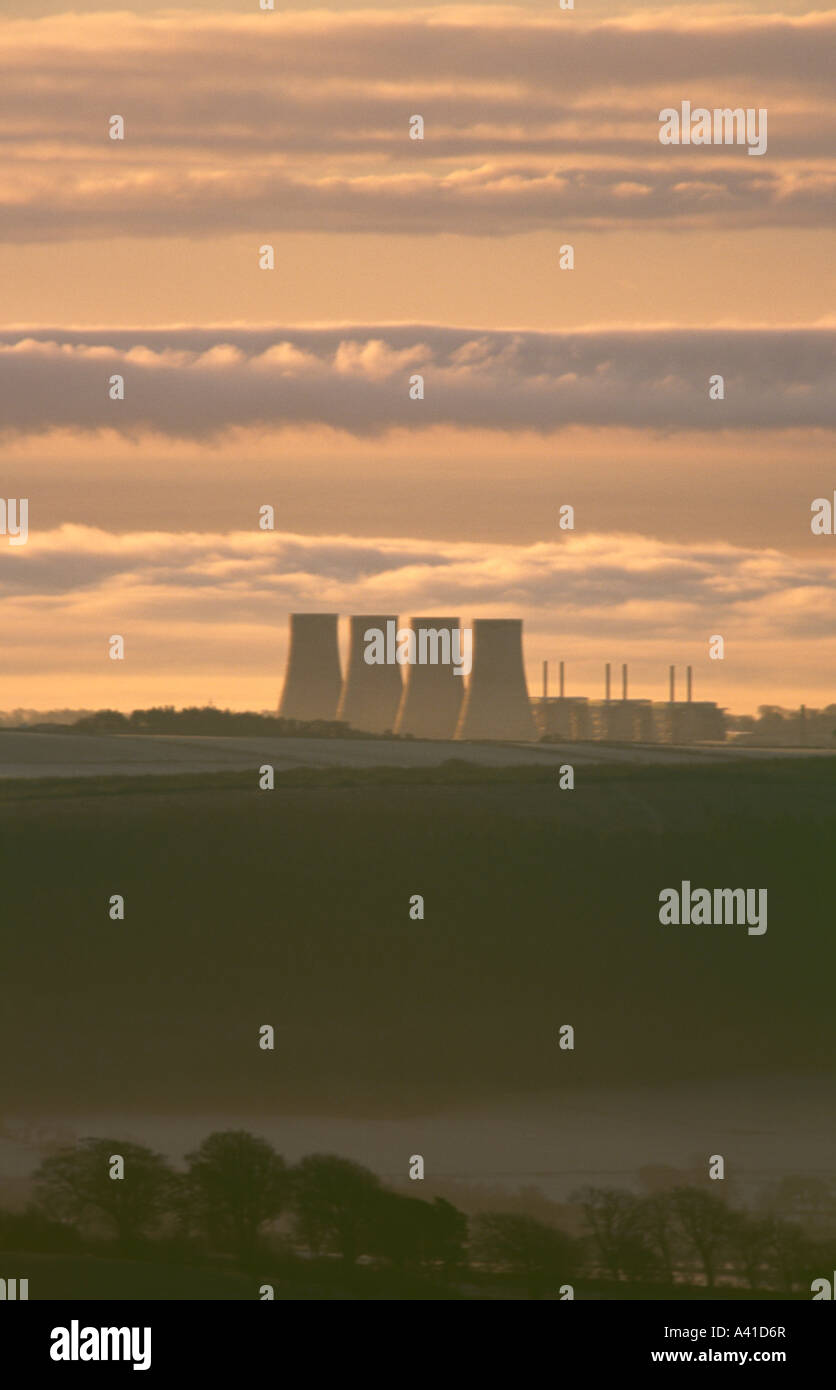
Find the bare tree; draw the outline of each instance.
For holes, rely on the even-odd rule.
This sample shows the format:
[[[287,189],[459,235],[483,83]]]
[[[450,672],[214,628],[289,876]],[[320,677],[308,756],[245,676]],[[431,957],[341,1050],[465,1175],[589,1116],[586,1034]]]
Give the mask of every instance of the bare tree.
[[[658,1275],[667,1284],[673,1284],[676,1259],[677,1238],[676,1219],[673,1201],[670,1192],[660,1191],[639,1199],[638,1219],[645,1234],[645,1240],[654,1258]]]
[[[652,1255],[644,1240],[640,1199],[627,1190],[586,1187],[573,1195],[572,1200],[580,1204],[587,1229],[591,1237],[599,1266],[613,1279],[618,1280],[623,1276],[635,1278],[650,1275],[652,1268]]]
[[[714,1194],[695,1187],[682,1187],[673,1190],[672,1200],[679,1227],[686,1242],[700,1260],[708,1288],[715,1286],[721,1253],[727,1241],[729,1212],[724,1202]]]
[[[803,1285],[810,1260],[810,1240],[798,1225],[785,1221],[772,1218],[769,1223],[768,1253],[770,1265],[774,1274],[777,1288],[782,1291],[793,1292],[797,1285]]]
[[[768,1220],[760,1219],[744,1211],[728,1212],[728,1247],[735,1269],[746,1281],[750,1289],[757,1289],[765,1284],[765,1267],[769,1264],[771,1224]]]

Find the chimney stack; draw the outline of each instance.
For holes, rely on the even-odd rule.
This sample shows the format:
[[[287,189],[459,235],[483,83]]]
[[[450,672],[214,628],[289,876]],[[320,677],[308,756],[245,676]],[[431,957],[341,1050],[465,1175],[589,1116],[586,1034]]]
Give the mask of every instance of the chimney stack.
[[[611,670],[610,663],[606,663],[605,668],[605,702],[610,703],[611,687]]]
[[[689,664],[687,668],[687,702],[692,703],[692,668]]]
[[[669,668],[669,700],[672,705],[675,701],[675,668],[672,664]]]
[[[561,699],[563,699],[565,691],[564,684],[564,673],[565,663],[561,660],[559,664],[559,694]]]
[[[628,697],[628,668],[626,663],[622,665],[622,700],[626,701]]]

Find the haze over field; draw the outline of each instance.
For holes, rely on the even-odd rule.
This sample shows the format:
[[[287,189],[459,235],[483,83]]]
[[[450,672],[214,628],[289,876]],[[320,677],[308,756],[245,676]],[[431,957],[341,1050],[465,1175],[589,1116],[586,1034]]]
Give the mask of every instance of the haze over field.
[[[276,770],[346,768],[432,769],[454,762],[485,768],[550,768],[556,779],[559,767],[568,760],[577,767],[705,766],[791,759],[835,756],[829,749],[780,749],[719,746],[669,748],[663,745],[628,746],[560,744],[536,745],[450,743],[426,740],[263,738],[212,736],[116,736],[64,733],[34,733],[0,729],[0,779],[18,779],[150,776],[236,771],[256,777],[260,767],[267,764]]]
[[[178,1154],[197,1130],[243,1120],[291,1153],[323,1142],[390,1174],[403,1150],[433,1153],[434,1174],[534,1182],[557,1194],[585,1170],[631,1183],[647,1162],[686,1166],[719,1143],[746,1187],[782,1171],[820,1173],[834,1157],[830,921],[821,873],[836,824],[832,768],[812,760],[681,767],[584,768],[572,794],[509,768],[478,780],[418,768],[391,781],[382,770],[323,774],[262,793],[249,775],[137,782],[0,784],[0,831],[14,873],[6,888],[6,914],[20,929],[3,948],[6,990],[0,1044],[17,1057],[6,1086],[6,1120],[88,1133],[121,1132]],[[769,930],[755,938],[741,925],[661,926],[658,913],[661,885],[692,883],[769,885]],[[556,1029],[566,1020],[577,1030],[575,1051],[559,1050]],[[110,921],[106,905],[115,887],[125,897],[125,921]],[[22,1150],[4,1149],[5,1177],[21,1176]],[[275,1051],[259,1051],[258,1026],[275,1024]],[[411,921],[407,907],[413,890],[425,896],[425,917]]]

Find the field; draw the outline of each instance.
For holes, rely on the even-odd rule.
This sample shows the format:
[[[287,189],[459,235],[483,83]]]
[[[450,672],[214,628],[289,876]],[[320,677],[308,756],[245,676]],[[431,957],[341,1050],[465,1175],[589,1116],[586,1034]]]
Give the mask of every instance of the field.
[[[453,758],[486,767],[555,766],[567,761],[583,766],[670,766],[772,761],[776,759],[831,758],[834,754],[828,751],[749,748],[735,744],[685,747],[650,745],[588,743],[571,745],[432,742],[423,740],[397,739],[208,736],[190,735],[101,735],[72,732],[32,732],[0,728],[0,779],[204,774],[256,768],[265,763],[283,770],[293,768],[436,767]]]
[[[291,772],[271,793],[256,790],[248,773],[179,779],[1,784],[0,817],[4,888],[2,967],[7,999],[0,1025],[8,1107],[15,1113],[65,1114],[110,1108],[182,1112],[216,1109],[391,1114],[553,1088],[786,1074],[831,1076],[836,1023],[830,1001],[835,948],[828,871],[836,829],[836,798],[829,759],[712,767],[579,770],[575,791],[560,791],[551,768]],[[741,926],[661,927],[658,893],[686,878],[695,885],[768,887],[769,931],[754,938]],[[556,1028],[566,1021],[576,1028],[575,1052],[557,1049]],[[114,893],[125,898],[125,922],[110,921],[107,904]],[[275,1026],[275,1051],[259,1050],[258,1029]],[[409,919],[413,894],[425,897],[424,920]]]

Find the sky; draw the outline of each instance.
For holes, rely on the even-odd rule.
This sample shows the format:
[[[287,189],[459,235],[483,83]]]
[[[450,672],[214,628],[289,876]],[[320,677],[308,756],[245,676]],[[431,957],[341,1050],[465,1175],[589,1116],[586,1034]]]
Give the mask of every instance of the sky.
[[[664,699],[669,662],[694,665],[697,696],[744,713],[763,703],[836,703],[836,536],[811,534],[811,503],[836,492],[834,246],[836,9],[813,3],[637,5],[576,0],[576,5],[323,6],[209,2],[168,8],[0,2],[0,498],[29,498],[29,540],[18,547],[0,533],[0,709],[206,703],[267,710],[279,697],[289,611],[441,613],[523,618],[530,687],[538,691],[541,660],[567,660],[568,693],[600,695],[604,661],[631,663],[631,694]],[[693,104],[767,111],[767,152],[751,157],[744,146],[662,146],[659,110]],[[108,637],[125,636],[125,662],[108,660]],[[725,636],[725,660],[709,660],[709,637]],[[263,504],[275,508],[275,532],[258,529]],[[724,376],[725,400],[708,399],[711,375]],[[125,140],[108,138],[111,115],[124,117]],[[124,377],[125,400],[108,399],[111,376]],[[574,531],[557,526],[564,504],[575,509]],[[413,374],[424,376],[424,400],[408,397]],[[408,138],[414,114],[424,117],[424,140]],[[263,246],[273,247],[274,269],[259,268]]]

